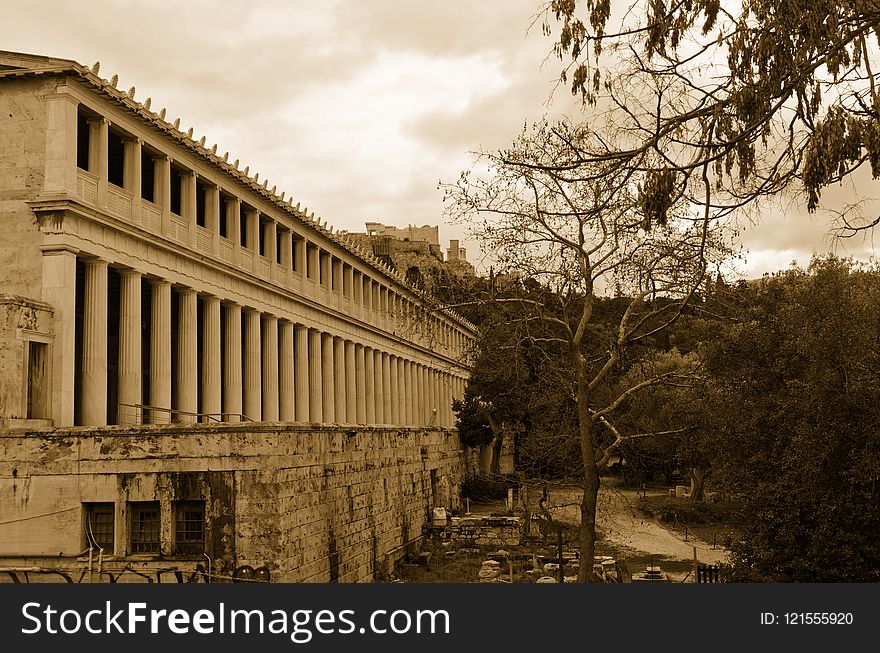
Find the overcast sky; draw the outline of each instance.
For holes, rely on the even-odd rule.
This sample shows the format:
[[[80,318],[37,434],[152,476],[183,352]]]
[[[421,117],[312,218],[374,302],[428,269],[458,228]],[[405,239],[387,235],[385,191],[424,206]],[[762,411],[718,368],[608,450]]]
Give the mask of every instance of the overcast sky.
[[[183,132],[192,125],[196,141],[202,136],[256,173],[340,230],[363,231],[365,220],[399,226],[438,224],[444,250],[450,238],[467,239],[463,227],[442,224],[442,194],[437,181],[452,181],[474,160],[469,151],[506,146],[526,122],[541,118],[559,68],[553,58],[541,67],[553,42],[538,27],[526,33],[541,0],[382,0],[166,1],[91,0],[87,3],[33,0],[4,4],[2,49],[69,58],[89,66],[100,60],[102,78],[119,74],[118,88],[137,87],[136,100],[151,98],[154,112],[165,106],[169,122],[180,116]],[[829,248],[827,215],[811,217],[791,202],[742,235],[749,256],[739,270],[751,277],[786,266],[794,259],[805,265],[813,251],[823,252]],[[848,243],[849,253],[862,257],[872,252],[870,242]],[[573,104],[563,89],[554,97],[554,110],[568,110]],[[846,186],[826,195],[844,201],[854,193]],[[479,252],[468,242],[470,260],[479,265]]]

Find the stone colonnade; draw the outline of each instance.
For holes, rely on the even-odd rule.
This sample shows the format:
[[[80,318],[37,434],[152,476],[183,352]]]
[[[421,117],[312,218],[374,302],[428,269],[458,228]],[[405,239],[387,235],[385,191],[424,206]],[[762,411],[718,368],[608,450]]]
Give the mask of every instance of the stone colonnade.
[[[148,277],[133,269],[120,269],[118,312],[117,423],[148,422],[152,423],[251,420],[415,426],[453,426],[452,400],[463,395],[464,379],[419,361],[358,342],[182,286],[174,285],[178,310],[172,311],[172,284],[166,280]],[[115,422],[112,415],[108,417],[108,325],[112,308],[108,300],[108,262],[93,258],[82,259],[85,274],[82,308],[80,408],[82,425],[99,426]],[[142,314],[142,283],[149,283],[149,316]],[[145,362],[142,344],[148,339],[149,360]],[[148,405],[140,400],[148,393]],[[176,362],[172,366],[172,346]]]

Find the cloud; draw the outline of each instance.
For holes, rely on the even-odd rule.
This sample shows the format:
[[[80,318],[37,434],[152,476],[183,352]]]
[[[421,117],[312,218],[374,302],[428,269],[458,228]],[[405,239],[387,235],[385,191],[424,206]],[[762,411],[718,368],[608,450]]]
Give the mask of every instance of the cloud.
[[[153,108],[167,107],[169,116],[230,155],[341,229],[362,230],[364,220],[375,219],[399,226],[442,222],[442,201],[436,182],[454,180],[473,160],[469,150],[501,148],[512,141],[527,122],[541,118],[558,71],[556,59],[546,59],[553,41],[536,28],[527,33],[540,4],[534,0],[447,0],[443,2],[267,0],[249,2],[94,0],[86,9],[75,3],[48,0],[4,5],[4,48],[73,59],[88,65],[100,59],[102,76],[120,75],[119,88],[136,87],[139,100],[151,96]],[[806,264],[812,252],[833,246],[863,258],[874,252],[870,237],[834,244],[826,236],[834,214],[807,215],[800,203],[777,204],[744,232],[742,241],[751,252],[748,267],[752,273],[796,259]],[[871,179],[859,179],[858,194],[850,186],[826,190],[822,200],[840,207],[857,194],[877,195]],[[577,111],[564,88],[553,97],[552,112]],[[465,226],[441,224],[441,235],[466,240]],[[880,215],[880,202],[859,207],[867,215]],[[472,259],[478,259],[475,243],[467,243]]]

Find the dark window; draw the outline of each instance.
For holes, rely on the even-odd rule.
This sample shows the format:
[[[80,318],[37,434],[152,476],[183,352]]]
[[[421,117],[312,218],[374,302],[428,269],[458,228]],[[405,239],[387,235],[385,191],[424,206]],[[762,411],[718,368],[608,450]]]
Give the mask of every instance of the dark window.
[[[141,197],[151,202],[155,202],[154,188],[155,182],[155,163],[152,157],[146,150],[142,148],[141,155]]]
[[[175,542],[177,554],[203,554],[205,550],[205,501],[181,501],[175,503]]]
[[[229,214],[229,204],[232,200],[221,193],[220,198],[219,233],[219,235],[224,238],[229,238],[229,227],[232,226],[228,224]]]
[[[201,227],[206,227],[206,195],[208,190],[206,185],[197,180],[196,187],[196,224]]]
[[[246,210],[242,207],[239,218],[240,232],[240,246],[245,248],[252,249],[252,244],[249,242],[247,225],[248,226],[247,214]]]
[[[160,506],[158,502],[134,502],[129,504],[129,508],[131,520],[130,533],[131,553],[160,553],[160,540],[159,536],[160,526]]]
[[[108,152],[108,181],[118,187],[124,187],[124,168],[125,162],[124,149],[124,143],[121,136],[114,131],[110,130],[108,134],[108,140],[107,144]]]
[[[83,503],[84,513],[84,533],[85,547],[103,549],[105,553],[112,554],[114,550],[115,505],[111,502],[103,502],[99,503]]]
[[[84,170],[88,171],[89,167],[89,158],[90,136],[89,125],[85,116],[80,113],[77,120],[77,167]]]
[[[182,186],[183,180],[181,172],[173,166],[171,168],[171,188],[170,211],[178,215],[182,215],[181,205],[182,197]]]
[[[276,233],[276,245],[275,262],[279,265],[283,263],[283,239],[288,237],[287,232],[279,229]]]
[[[299,239],[292,235],[291,240],[291,270],[302,273],[303,265],[299,255],[299,249],[301,246],[299,243]]]
[[[266,235],[267,223],[264,223],[260,218],[259,213],[257,217],[258,226],[259,246],[258,253],[262,256],[266,256]]]

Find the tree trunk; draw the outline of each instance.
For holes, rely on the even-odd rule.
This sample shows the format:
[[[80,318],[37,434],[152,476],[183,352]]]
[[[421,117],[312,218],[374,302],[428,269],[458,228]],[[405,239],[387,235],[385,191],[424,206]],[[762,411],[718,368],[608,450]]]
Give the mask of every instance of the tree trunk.
[[[479,457],[479,472],[481,476],[488,477],[491,471],[491,464],[492,448],[490,444],[483,444],[478,447]]]
[[[690,495],[691,500],[696,501],[702,501],[704,498],[704,492],[705,470],[697,468],[692,468],[690,474],[691,478]]]
[[[587,377],[586,362],[576,346],[571,353],[578,372],[577,397],[579,440],[582,455],[584,482],[581,506],[581,521],[579,533],[580,549],[578,583],[592,582],[595,551],[597,498],[599,487],[599,476],[596,464],[595,451],[592,434],[593,428],[593,419],[589,410],[589,393]]]
[[[494,474],[500,474],[500,460],[502,453],[502,449],[504,440],[503,435],[497,433],[492,442],[492,459],[490,471]]]

